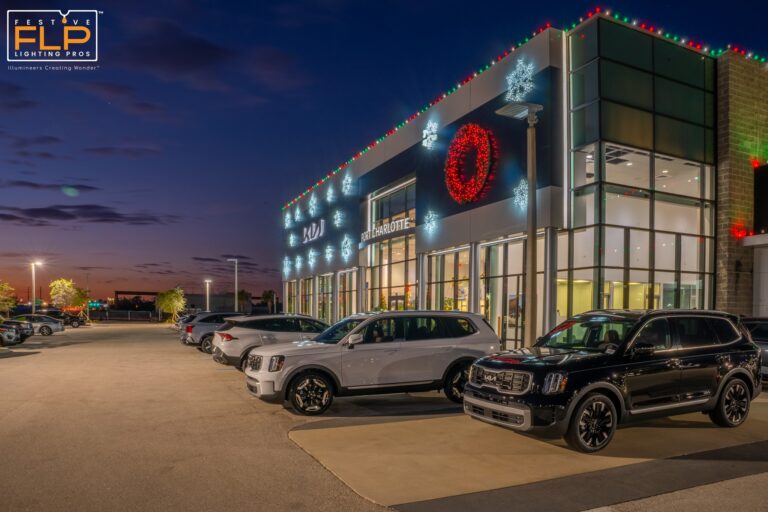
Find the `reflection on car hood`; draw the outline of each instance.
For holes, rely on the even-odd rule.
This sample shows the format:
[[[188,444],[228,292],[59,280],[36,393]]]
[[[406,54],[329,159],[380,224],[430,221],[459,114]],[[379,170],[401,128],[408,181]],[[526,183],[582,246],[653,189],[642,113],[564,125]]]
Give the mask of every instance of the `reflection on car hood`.
[[[287,355],[299,354],[303,355],[318,352],[339,351],[339,346],[335,343],[331,344],[323,343],[319,343],[312,340],[302,340],[288,343],[274,343],[253,349],[251,353],[264,356],[281,355],[289,356]]]
[[[606,357],[610,354],[602,352],[544,347],[529,347],[520,349],[516,349],[486,357],[480,360],[483,366],[491,368],[515,368],[535,366],[542,367],[566,367],[588,361],[593,362]]]

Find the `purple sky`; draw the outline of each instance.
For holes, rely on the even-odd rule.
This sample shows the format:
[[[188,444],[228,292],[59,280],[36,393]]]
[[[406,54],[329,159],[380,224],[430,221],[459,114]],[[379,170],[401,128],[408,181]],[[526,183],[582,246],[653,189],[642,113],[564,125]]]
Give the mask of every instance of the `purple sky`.
[[[204,277],[213,278],[215,292],[232,288],[232,270],[226,256],[241,256],[241,286],[258,295],[265,288],[279,289],[281,249],[280,206],[341,162],[446,89],[547,21],[558,27],[576,20],[595,4],[549,0],[534,3],[433,1],[360,2],[332,0],[274,2],[168,1],[96,2],[85,0],[72,3],[0,0],[3,12],[9,8],[95,8],[105,11],[100,18],[100,70],[92,72],[39,72],[0,70],[0,279],[10,281],[24,299],[30,282],[28,262],[37,257],[45,262],[37,277],[45,289],[52,278],[68,277],[85,287],[86,279],[98,298],[110,296],[115,289],[161,290],[178,284],[190,292],[202,292]],[[745,4],[750,12],[704,10],[700,2],[681,1],[672,12],[651,1],[643,3],[619,2],[604,5],[716,46],[731,42],[768,52],[763,27],[768,8]]]

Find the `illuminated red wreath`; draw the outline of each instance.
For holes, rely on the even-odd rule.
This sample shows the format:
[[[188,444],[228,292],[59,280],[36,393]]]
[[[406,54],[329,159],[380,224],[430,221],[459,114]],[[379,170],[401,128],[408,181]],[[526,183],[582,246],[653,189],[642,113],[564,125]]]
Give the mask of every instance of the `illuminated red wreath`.
[[[452,198],[460,204],[476,201],[486,189],[493,177],[498,156],[498,150],[496,140],[492,132],[475,124],[466,124],[460,128],[449,145],[448,154],[445,165],[445,180],[447,188]],[[469,176],[465,170],[467,157],[474,151],[476,155],[474,172]]]

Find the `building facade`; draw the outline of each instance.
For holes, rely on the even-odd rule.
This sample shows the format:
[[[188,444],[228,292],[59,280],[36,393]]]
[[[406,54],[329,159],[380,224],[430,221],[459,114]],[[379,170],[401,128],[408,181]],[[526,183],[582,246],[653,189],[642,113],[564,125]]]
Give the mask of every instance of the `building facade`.
[[[598,308],[721,308],[752,314],[752,251],[737,234],[753,229],[752,164],[763,148],[758,140],[745,149],[741,132],[752,133],[750,113],[760,103],[764,120],[767,106],[765,59],[754,59],[736,50],[713,51],[608,13],[591,13],[590,17],[566,31],[548,27],[444,94],[284,206],[285,250],[283,265],[285,310],[314,315],[331,322],[358,311],[414,309],[464,310],[481,313],[509,347],[523,345],[524,290],[526,243],[537,243],[537,332],[542,333],[572,314]],[[537,199],[537,234],[527,235],[526,122],[503,115],[505,107],[523,103],[541,105],[536,127]]]

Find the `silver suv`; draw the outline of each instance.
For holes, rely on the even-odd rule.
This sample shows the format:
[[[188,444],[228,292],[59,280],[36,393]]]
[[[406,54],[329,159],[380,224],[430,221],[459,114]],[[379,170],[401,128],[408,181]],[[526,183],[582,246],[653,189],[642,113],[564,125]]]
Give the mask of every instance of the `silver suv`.
[[[497,352],[500,348],[499,338],[480,315],[460,312],[408,311],[378,313],[365,316],[353,316],[339,322],[313,340],[253,349],[249,354],[245,370],[247,388],[251,394],[265,400],[288,401],[297,413],[308,415],[323,414],[330,406],[334,396],[374,394],[436,390],[442,389],[449,400],[461,403],[470,365],[476,359]]]
[[[195,345],[202,351],[208,354],[212,353],[213,338],[216,330],[224,327],[227,319],[231,317],[236,317],[245,316],[241,313],[235,312],[219,312],[213,313],[208,312],[196,314],[193,319],[184,322],[181,326],[181,342],[188,345]]]

